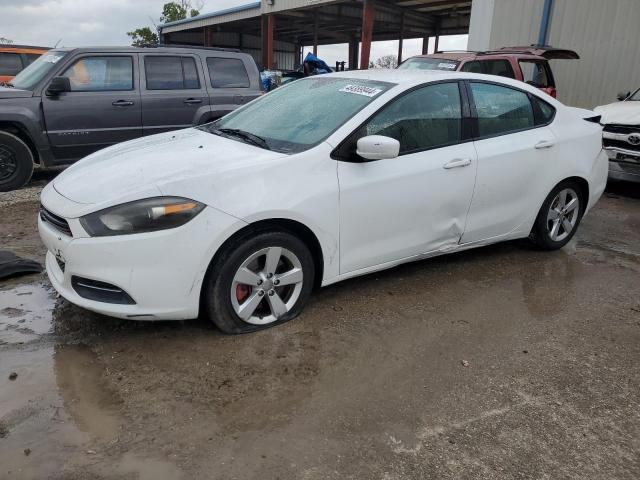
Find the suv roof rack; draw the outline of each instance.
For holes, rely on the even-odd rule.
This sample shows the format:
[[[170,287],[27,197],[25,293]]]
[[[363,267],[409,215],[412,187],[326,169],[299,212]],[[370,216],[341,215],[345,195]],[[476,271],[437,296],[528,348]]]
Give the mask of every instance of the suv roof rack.
[[[141,46],[144,48],[160,48],[164,47],[171,48],[199,49],[203,50],[222,51],[241,53],[241,50],[233,48],[213,47],[208,47],[192,45],[178,44],[146,44]]]

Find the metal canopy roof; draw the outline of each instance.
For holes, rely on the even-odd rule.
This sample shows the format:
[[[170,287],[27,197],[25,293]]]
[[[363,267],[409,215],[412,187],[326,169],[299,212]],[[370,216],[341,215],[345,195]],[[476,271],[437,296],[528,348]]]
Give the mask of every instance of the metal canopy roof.
[[[312,0],[275,0],[276,9],[264,3],[256,2],[237,7],[159,26],[161,31],[171,42],[171,32],[196,32],[208,27],[215,32],[229,32],[260,36],[262,27],[261,18],[263,14],[272,14],[275,20],[274,36],[277,40],[297,44],[312,45],[317,31],[317,45],[343,43],[360,39],[362,24],[363,0],[342,0],[334,1]],[[372,41],[399,39],[401,30],[403,38],[421,38],[429,36],[468,33],[472,0],[375,0],[375,18]]]

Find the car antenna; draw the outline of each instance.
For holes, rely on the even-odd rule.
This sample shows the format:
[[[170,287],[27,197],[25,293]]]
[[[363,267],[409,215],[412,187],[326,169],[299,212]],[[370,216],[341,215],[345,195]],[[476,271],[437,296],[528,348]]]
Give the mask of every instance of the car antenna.
[[[62,40],[62,38],[60,38],[56,43],[53,48],[57,48],[57,47]]]

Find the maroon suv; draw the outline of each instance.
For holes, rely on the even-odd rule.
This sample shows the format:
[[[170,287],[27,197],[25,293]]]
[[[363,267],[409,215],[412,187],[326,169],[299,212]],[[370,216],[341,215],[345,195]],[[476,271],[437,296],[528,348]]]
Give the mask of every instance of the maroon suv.
[[[460,71],[496,75],[517,79],[539,88],[555,98],[557,94],[554,78],[548,59],[579,59],[579,55],[574,51],[543,46],[531,46],[529,47],[504,47],[496,50],[483,52],[462,51],[440,52],[434,54],[415,56],[408,59],[397,67],[401,69]]]

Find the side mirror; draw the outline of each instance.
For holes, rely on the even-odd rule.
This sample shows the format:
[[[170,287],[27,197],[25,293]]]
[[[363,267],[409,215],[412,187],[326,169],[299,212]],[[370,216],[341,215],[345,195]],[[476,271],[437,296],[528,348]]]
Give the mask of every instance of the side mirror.
[[[59,76],[53,78],[46,91],[46,94],[50,96],[54,96],[64,92],[68,92],[71,91],[71,86],[70,81],[68,77],[63,77]]]
[[[622,101],[629,97],[629,96],[631,92],[619,92],[617,95],[617,99],[620,101]]]
[[[378,160],[396,158],[399,154],[400,148],[400,144],[398,140],[386,136],[376,135],[371,135],[360,138],[357,142],[357,148],[356,153],[361,157],[367,160]]]

